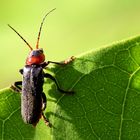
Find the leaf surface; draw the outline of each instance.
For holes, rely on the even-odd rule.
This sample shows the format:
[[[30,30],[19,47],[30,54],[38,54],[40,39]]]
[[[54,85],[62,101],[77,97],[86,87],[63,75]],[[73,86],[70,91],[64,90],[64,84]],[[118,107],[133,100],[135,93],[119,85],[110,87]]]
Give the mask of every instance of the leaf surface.
[[[36,128],[23,123],[20,112],[20,94],[15,92],[8,88],[0,91],[0,139],[5,140],[19,140],[23,139],[28,140],[138,140],[140,136],[140,37],[138,37],[114,44],[95,51],[88,52],[76,58],[72,63],[62,67],[58,66],[50,68],[47,72],[53,73],[57,80],[60,87],[66,90],[71,90],[75,92],[75,94],[71,96],[61,94],[57,89],[54,83],[50,80],[46,80],[44,86],[44,91],[46,94],[48,100],[47,104],[47,108],[44,113],[52,124],[52,129],[46,126],[42,119],[41,119]]]

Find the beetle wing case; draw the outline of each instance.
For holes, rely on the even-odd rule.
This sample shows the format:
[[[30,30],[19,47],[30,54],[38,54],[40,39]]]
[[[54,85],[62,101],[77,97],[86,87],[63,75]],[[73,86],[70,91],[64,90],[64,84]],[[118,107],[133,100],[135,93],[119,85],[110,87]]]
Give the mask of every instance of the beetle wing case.
[[[42,108],[42,100],[43,84],[44,80],[42,67],[39,65],[31,65],[29,66],[25,66],[23,70],[23,78],[22,89],[21,106],[21,111],[22,117],[25,123],[29,123],[35,125],[36,125],[39,120],[41,116]]]

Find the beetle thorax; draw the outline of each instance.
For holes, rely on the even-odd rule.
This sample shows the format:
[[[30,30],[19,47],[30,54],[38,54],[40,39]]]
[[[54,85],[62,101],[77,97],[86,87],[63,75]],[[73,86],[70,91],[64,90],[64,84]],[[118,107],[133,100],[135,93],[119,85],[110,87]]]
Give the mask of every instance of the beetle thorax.
[[[45,56],[43,52],[43,49],[35,49],[37,50],[32,50],[29,54],[26,60],[26,65],[39,64],[43,63],[45,60]]]

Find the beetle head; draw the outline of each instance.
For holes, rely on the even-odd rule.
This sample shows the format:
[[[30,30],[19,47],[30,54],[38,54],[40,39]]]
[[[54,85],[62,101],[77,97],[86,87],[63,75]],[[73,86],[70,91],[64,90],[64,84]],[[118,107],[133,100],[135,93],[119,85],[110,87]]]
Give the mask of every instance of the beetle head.
[[[17,33],[20,38],[25,42],[30,49],[31,50],[26,60],[26,64],[29,65],[35,64],[39,64],[45,61],[45,56],[43,52],[43,49],[40,48],[39,50],[39,44],[40,36],[42,28],[44,22],[46,17],[53,11],[57,8],[55,8],[53,9],[46,14],[43,19],[41,23],[39,31],[36,45],[36,49],[34,51],[33,49],[27,41],[16,31],[13,27],[8,24],[8,25],[13,31]]]
[[[45,60],[45,56],[43,52],[43,50],[41,47],[40,49],[32,50],[29,54],[26,60],[26,64],[29,65],[36,64],[40,64],[44,62]]]

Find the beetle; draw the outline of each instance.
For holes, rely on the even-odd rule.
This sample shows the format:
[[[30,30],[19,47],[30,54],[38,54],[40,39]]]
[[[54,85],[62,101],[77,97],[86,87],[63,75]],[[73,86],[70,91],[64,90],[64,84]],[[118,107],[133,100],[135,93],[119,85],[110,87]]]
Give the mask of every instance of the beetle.
[[[46,124],[46,125],[51,126],[48,119],[46,117],[43,112],[44,111],[46,107],[47,99],[45,94],[43,91],[44,78],[49,78],[54,81],[56,85],[58,90],[63,93],[70,94],[70,95],[74,93],[73,91],[66,91],[60,88],[56,80],[53,76],[48,73],[46,73],[42,70],[49,64],[52,63],[60,65],[64,65],[69,63],[69,62],[73,61],[74,57],[72,57],[66,61],[62,62],[45,61],[45,56],[42,48],[39,48],[39,44],[40,36],[43,24],[48,14],[49,14],[56,9],[53,9],[45,15],[41,23],[39,31],[36,45],[36,49],[34,51],[30,44],[13,28],[13,27],[8,24],[9,27],[25,42],[30,49],[29,55],[28,56],[26,60],[26,63],[24,68],[19,70],[19,72],[23,75],[23,79],[24,80],[15,82],[14,85],[11,86],[11,88],[22,93],[21,96],[21,114],[24,122],[28,124],[33,124],[31,125],[36,126],[39,121],[41,117],[43,118]]]

